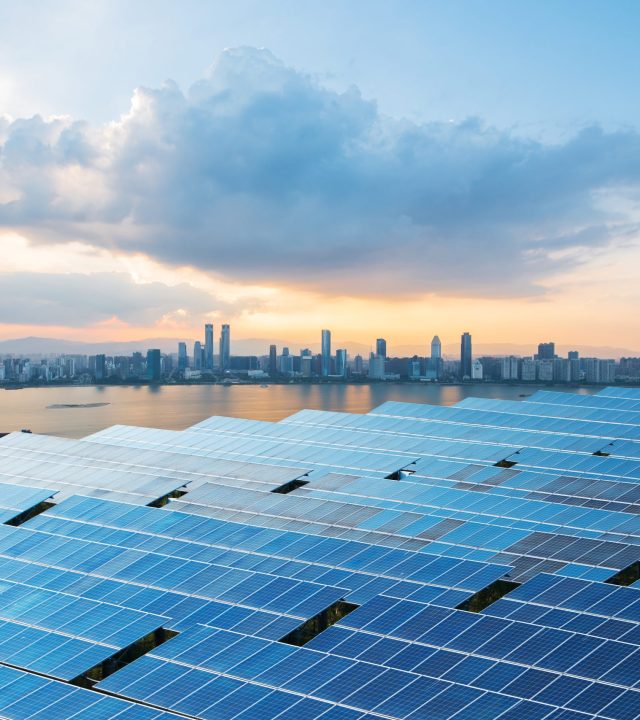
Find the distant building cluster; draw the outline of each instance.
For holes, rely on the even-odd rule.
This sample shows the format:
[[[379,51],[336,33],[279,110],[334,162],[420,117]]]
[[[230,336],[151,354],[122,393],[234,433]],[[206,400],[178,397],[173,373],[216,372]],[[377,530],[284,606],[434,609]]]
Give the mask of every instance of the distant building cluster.
[[[606,384],[613,383],[617,380],[634,382],[640,379],[640,359],[623,358],[617,363],[612,359],[602,359],[590,357],[580,358],[578,351],[570,351],[566,358],[557,356],[553,341],[538,344],[538,352],[530,357],[479,357],[474,365],[478,364],[477,373],[474,379],[482,379],[490,381],[511,381],[553,383],[583,383]]]
[[[213,323],[204,325],[204,337],[191,345],[179,341],[176,354],[153,349],[124,356],[101,354],[48,356],[35,358],[8,356],[0,358],[0,385],[13,385],[57,383],[96,383],[225,381],[230,382],[243,378],[258,380],[396,381],[449,382],[467,381],[572,384],[610,384],[616,382],[640,383],[640,358],[604,359],[580,356],[577,351],[570,351],[565,358],[557,356],[554,342],[539,343],[537,352],[531,356],[473,356],[471,333],[461,334],[459,359],[444,358],[440,338],[434,336],[424,356],[396,357],[389,354],[386,339],[377,338],[368,358],[358,354],[351,358],[345,348],[332,349],[332,338],[330,329],[321,330],[319,354],[305,347],[295,354],[286,346],[279,352],[276,345],[270,345],[268,354],[261,356],[231,354],[231,325],[222,323],[216,349]]]

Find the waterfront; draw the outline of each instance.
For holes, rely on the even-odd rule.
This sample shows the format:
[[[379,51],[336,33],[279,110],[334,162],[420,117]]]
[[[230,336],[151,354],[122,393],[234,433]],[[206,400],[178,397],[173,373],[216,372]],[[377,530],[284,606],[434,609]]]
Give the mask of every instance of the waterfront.
[[[523,400],[522,395],[531,395],[537,388],[524,385],[488,384],[450,385],[420,384],[374,384],[368,385],[329,384],[325,385],[272,385],[265,387],[250,385],[226,386],[214,385],[175,386],[99,386],[32,388],[0,392],[0,433],[28,428],[34,432],[78,438],[115,424],[127,424],[181,430],[213,414],[263,420],[276,421],[304,408],[356,413],[365,413],[387,400],[451,405],[468,396],[513,400]],[[576,389],[580,393],[596,393],[601,387]]]

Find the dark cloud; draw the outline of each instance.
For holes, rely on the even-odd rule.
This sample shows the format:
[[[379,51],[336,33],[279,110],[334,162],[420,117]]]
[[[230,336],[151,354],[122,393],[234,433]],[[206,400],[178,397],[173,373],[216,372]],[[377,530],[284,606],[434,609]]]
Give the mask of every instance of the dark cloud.
[[[19,272],[0,274],[0,323],[82,327],[108,320],[114,317],[131,325],[150,325],[167,315],[176,315],[176,319],[188,319],[218,310],[230,311],[230,307],[214,300],[212,296],[187,284],[169,286],[158,282],[148,283],[134,283],[129,275],[120,273],[74,274],[55,274]]]
[[[596,251],[629,236],[632,218],[600,198],[638,190],[640,183],[640,136],[634,131],[607,133],[597,127],[584,130],[563,143],[545,144],[484,126],[480,120],[419,125],[383,117],[355,88],[340,94],[323,88],[311,78],[283,65],[267,51],[246,48],[224,52],[207,77],[183,93],[172,81],[157,89],[137,89],[129,114],[106,127],[93,129],[70,120],[21,120],[1,125],[0,186],[20,195],[0,206],[0,223],[29,228],[34,239],[79,239],[128,251],[141,251],[169,264],[190,265],[243,281],[286,284],[334,293],[370,294],[445,293],[476,296],[536,294],[541,280],[576,263],[578,250]]]

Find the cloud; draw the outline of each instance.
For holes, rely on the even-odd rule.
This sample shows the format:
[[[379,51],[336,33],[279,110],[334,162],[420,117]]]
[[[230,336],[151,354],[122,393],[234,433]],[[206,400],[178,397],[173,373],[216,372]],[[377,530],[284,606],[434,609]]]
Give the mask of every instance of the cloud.
[[[635,130],[608,133],[597,127],[585,129],[563,143],[546,144],[485,126],[481,121],[417,124],[385,117],[353,87],[342,94],[330,91],[308,76],[284,65],[266,50],[243,48],[223,52],[206,77],[184,92],[170,81],[159,89],[137,88],[128,113],[107,126],[94,128],[68,118],[16,120],[0,122],[0,223],[27,231],[34,242],[77,240],[126,252],[142,252],[168,265],[187,265],[221,274],[234,281],[301,287],[326,293],[359,295],[454,294],[462,297],[539,294],[551,276],[576,265],[581,257],[638,237],[632,209],[637,209],[640,184],[640,137]]]
[[[0,274],[0,323],[82,327],[115,319],[131,325],[151,325],[165,318],[175,322],[186,321],[218,311],[231,311],[231,306],[217,301],[209,294],[186,283],[170,286],[158,282],[136,283],[125,273],[68,274],[15,272]]]

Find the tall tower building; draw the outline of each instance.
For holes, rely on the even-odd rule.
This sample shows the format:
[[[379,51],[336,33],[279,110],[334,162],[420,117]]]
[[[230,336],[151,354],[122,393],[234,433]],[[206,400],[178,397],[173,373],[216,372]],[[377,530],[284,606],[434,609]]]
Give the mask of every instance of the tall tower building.
[[[346,376],[347,370],[347,349],[338,349],[336,352],[336,369],[335,371],[336,375],[343,377]]]
[[[161,378],[161,353],[159,349],[149,349],[147,352],[147,379],[151,382],[158,382]]]
[[[194,345],[193,354],[193,364],[192,366],[194,370],[202,370],[202,346],[200,341],[195,341]]]
[[[323,329],[321,335],[321,376],[326,377],[330,375],[331,367],[331,332],[327,329]]]
[[[431,341],[431,348],[430,357],[427,366],[427,377],[434,379],[439,379],[442,375],[442,369],[443,365],[442,356],[442,346],[439,338],[436,334]]]
[[[209,370],[213,370],[214,364],[214,337],[213,324],[207,323],[205,326],[205,369]]]
[[[223,324],[221,329],[220,340],[219,342],[220,346],[220,367],[223,372],[229,370],[230,366],[230,325],[226,324]]]
[[[464,332],[461,338],[460,374],[460,378],[472,378],[472,340],[471,336],[468,332]]]
[[[185,342],[178,342],[178,370],[183,371],[188,367],[187,347]]]
[[[269,349],[269,373],[272,377],[276,374],[277,370],[277,349],[276,345],[272,344]]]
[[[376,354],[382,357],[387,358],[387,344],[385,338],[378,338],[376,341]]]
[[[101,380],[107,378],[106,360],[106,356],[103,354],[97,354],[95,357],[95,376],[96,380]]]

